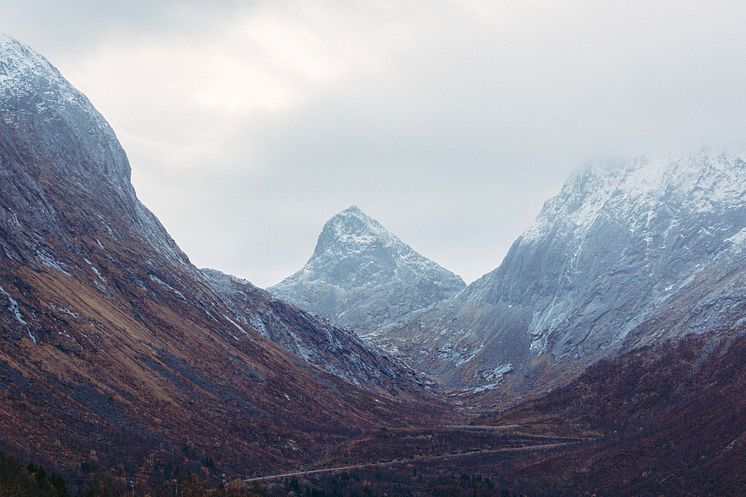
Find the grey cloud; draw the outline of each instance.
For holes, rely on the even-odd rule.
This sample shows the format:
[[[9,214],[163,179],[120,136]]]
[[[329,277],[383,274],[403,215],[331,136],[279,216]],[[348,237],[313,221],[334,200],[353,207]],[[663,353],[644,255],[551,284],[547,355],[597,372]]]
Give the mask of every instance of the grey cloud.
[[[285,112],[230,120],[223,141],[216,141],[209,155],[191,158],[188,166],[134,145],[129,147],[137,190],[195,262],[229,271],[264,285],[273,284],[302,265],[311,252],[323,222],[339,210],[355,203],[426,255],[470,280],[496,267],[513,239],[530,224],[546,198],[558,191],[566,176],[589,157],[676,153],[705,145],[715,147],[742,146],[746,119],[746,60],[740,53],[746,42],[741,23],[746,16],[744,2],[633,1],[619,2],[530,2],[503,3],[508,14],[480,19],[452,7],[448,15],[430,17],[427,33],[387,57],[384,71],[351,80],[345,86],[316,91],[309,100]],[[67,10],[50,1],[10,7],[6,31],[26,30],[37,38],[67,58],[78,49],[76,43],[102,43],[109,36],[150,36],[163,32],[188,38],[192,29],[207,29],[188,19],[202,16],[204,25],[219,26],[237,6],[232,2],[189,2],[192,17],[174,3],[127,2],[134,10],[86,8],[81,2],[66,1]],[[198,114],[173,108],[160,119],[140,126],[147,134],[160,132],[174,113],[167,135],[192,136],[202,127]],[[45,32],[40,20],[54,18],[53,11],[71,25]],[[103,23],[99,30],[68,41],[66,35],[91,23]],[[318,8],[335,10],[334,3],[324,2]]]
[[[3,14],[0,29],[31,45],[50,59],[57,57],[71,57],[94,49],[97,44],[117,38],[126,40],[156,33],[174,32],[183,35],[185,31],[202,29],[229,16],[238,7],[247,3],[236,0],[31,0],[26,1],[0,0],[0,10]]]

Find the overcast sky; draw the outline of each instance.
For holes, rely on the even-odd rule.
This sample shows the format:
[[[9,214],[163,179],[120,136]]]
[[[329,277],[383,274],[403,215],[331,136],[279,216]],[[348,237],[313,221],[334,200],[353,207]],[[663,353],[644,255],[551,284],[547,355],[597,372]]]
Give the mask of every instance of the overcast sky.
[[[743,146],[746,128],[746,3],[742,1],[637,0],[537,1],[522,0],[380,1],[300,1],[132,0],[128,1],[0,0],[0,28],[46,55],[76,87],[84,91],[113,126],[128,153],[138,194],[197,265],[215,267],[267,287],[300,268],[310,255],[325,219],[355,203],[417,250],[470,281],[497,266],[514,239],[531,224],[542,204],[580,164],[592,158],[683,152],[701,147]]]

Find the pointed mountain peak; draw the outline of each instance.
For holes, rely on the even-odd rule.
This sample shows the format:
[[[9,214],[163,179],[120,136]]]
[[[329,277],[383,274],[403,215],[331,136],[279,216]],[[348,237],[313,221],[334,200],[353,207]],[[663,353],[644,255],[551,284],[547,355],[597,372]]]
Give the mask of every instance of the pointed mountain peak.
[[[336,323],[364,332],[374,330],[388,321],[397,319],[408,312],[421,308],[454,295],[464,287],[464,282],[456,275],[423,256],[390,232],[380,223],[354,205],[334,215],[325,223],[312,256],[302,269],[271,289],[276,294]]]
[[[356,205],[353,205],[341,211],[331,218],[330,218],[329,222],[336,220],[355,219],[371,224],[373,223],[381,225],[367,214],[363,211]]]
[[[374,245],[391,246],[404,244],[392,234],[380,223],[366,214],[358,207],[353,205],[335,215],[326,222],[319,237],[313,257],[318,257],[329,251],[359,251],[366,247]]]
[[[112,129],[87,98],[67,81],[56,67],[43,56],[22,42],[5,33],[0,33],[0,111],[4,116],[16,115],[16,119],[37,119],[51,127],[49,135],[60,131],[50,123],[64,121],[83,141],[77,148],[89,147],[102,151],[112,147],[121,148]],[[129,164],[118,164],[117,171],[129,181]],[[70,140],[68,136],[59,140]],[[16,121],[16,127],[21,125]]]
[[[358,215],[367,216],[358,206],[354,204],[340,212],[338,215]]]
[[[61,79],[61,75],[48,60],[25,44],[5,33],[0,33],[0,85],[4,82],[11,81],[29,73],[34,73],[51,74],[56,79]]]
[[[0,50],[3,50],[13,48],[24,47],[24,45],[12,36],[4,32],[0,32]]]

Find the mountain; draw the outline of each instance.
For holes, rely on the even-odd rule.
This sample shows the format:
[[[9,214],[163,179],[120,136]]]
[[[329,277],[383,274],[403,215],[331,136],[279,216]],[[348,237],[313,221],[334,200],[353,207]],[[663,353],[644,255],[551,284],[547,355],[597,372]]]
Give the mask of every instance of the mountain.
[[[140,203],[131,184],[129,162],[111,127],[82,94],[73,88],[45,58],[5,34],[0,39],[0,419],[0,450],[18,453],[70,473],[117,467],[116,478],[166,478],[179,468],[214,478],[217,472],[265,471],[298,466],[341,440],[378,424],[411,420],[423,402],[439,412],[408,371],[358,343],[342,330],[322,325],[297,310],[262,296],[269,310],[258,313],[273,322],[269,328],[306,333],[305,355],[269,338],[213,289],[214,282],[193,266],[152,213]],[[342,351],[329,366],[319,367],[315,358],[329,356],[332,344]]]
[[[453,296],[464,287],[464,282],[457,276],[421,255],[385,229],[380,223],[368,216],[357,207],[353,206],[333,216],[324,226],[312,256],[303,268],[270,289],[272,293],[336,324],[351,329],[364,336],[373,333],[385,324],[395,322],[406,314]]]
[[[384,388],[407,385],[414,386],[419,382],[410,369],[371,348],[352,332],[332,325],[284,301],[274,297],[267,291],[259,288],[245,280],[210,269],[202,269],[202,273],[215,291],[234,312],[239,323],[258,331],[262,335],[313,364],[356,385],[374,385]],[[402,381],[402,375],[407,375],[407,381]],[[392,389],[392,393],[397,394],[396,389]]]
[[[590,166],[569,179],[559,194],[545,204],[534,226],[515,241],[500,267],[468,286],[460,295],[413,314],[376,336],[377,343],[403,354],[411,364],[453,387],[466,386],[481,391],[502,387],[524,390],[578,372],[593,361],[657,340],[735,326],[745,318],[735,311],[745,299],[744,249],[746,234],[746,163],[740,155],[702,152],[673,159],[640,159],[624,164]]]

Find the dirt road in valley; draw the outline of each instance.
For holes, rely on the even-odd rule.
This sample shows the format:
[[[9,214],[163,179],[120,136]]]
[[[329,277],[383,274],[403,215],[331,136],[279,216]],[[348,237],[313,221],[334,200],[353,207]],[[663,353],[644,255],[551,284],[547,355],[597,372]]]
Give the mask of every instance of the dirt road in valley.
[[[457,452],[397,459],[387,461],[357,464],[320,469],[306,470],[249,478],[244,480],[244,483],[261,482],[284,478],[328,473],[332,473],[372,467],[383,467],[401,464],[406,464],[416,462],[424,462],[438,460],[473,456],[483,454],[489,454],[509,452],[523,452],[553,449],[575,444],[585,440],[586,439],[579,439],[574,441],[516,447],[493,449],[485,449],[463,452]]]

